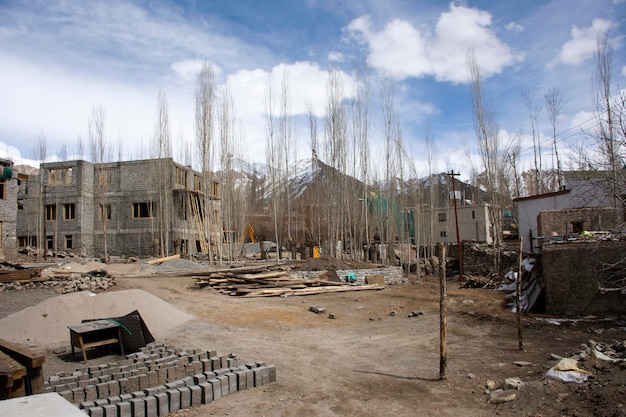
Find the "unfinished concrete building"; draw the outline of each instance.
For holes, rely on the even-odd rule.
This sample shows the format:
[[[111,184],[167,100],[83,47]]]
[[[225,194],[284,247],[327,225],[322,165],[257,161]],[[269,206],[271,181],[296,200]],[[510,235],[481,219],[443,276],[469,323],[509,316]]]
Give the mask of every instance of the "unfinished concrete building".
[[[204,253],[209,255],[216,252],[221,239],[221,206],[218,182],[213,178],[176,163],[170,158],[93,164],[83,160],[67,161],[41,164],[39,173],[29,176],[18,197],[23,207],[18,212],[17,231],[19,247],[31,246],[47,251],[72,253],[90,257],[127,256],[162,256],[175,253],[190,254]]]
[[[17,216],[16,207],[17,203],[18,183],[17,175],[14,175],[13,168],[13,162],[5,159],[0,159],[0,259],[5,259],[10,256],[15,251],[16,243],[16,228]]]

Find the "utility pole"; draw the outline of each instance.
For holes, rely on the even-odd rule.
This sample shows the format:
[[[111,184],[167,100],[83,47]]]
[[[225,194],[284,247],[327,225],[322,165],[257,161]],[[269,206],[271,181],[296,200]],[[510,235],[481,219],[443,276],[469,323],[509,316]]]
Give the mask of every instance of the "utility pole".
[[[460,283],[464,283],[463,265],[462,252],[460,236],[459,231],[458,217],[456,197],[455,182],[455,176],[460,176],[460,173],[456,173],[452,170],[447,174],[451,179],[452,182],[453,198],[454,205],[455,223],[457,239],[457,253],[459,265],[459,273]]]

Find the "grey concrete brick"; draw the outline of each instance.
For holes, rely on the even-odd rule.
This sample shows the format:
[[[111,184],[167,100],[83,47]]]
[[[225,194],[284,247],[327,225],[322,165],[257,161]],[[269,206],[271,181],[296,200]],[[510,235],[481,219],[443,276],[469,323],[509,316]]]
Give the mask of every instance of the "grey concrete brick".
[[[159,384],[159,376],[157,371],[150,371],[147,373],[148,381],[148,387],[150,387],[155,386]]]
[[[66,389],[71,390],[79,387],[77,382],[71,382],[66,384]]]
[[[221,361],[221,368],[227,368],[228,366],[228,357],[225,355],[219,355],[219,357]]]
[[[144,391],[147,396],[153,396],[159,393],[159,389],[156,387],[149,387],[144,390]]]
[[[137,391],[132,393],[133,398],[142,398],[146,397],[146,393],[142,391]]]
[[[168,374],[167,369],[163,368],[162,368],[157,371],[158,373],[158,384],[164,384],[168,382]]]
[[[211,365],[211,360],[207,358],[204,358],[200,360],[200,361],[202,365],[202,372],[210,371],[212,370]]]
[[[128,401],[133,398],[133,395],[129,393],[124,393],[120,395],[121,401]]]
[[[91,384],[90,380],[88,379],[78,380],[78,387],[81,388],[85,388],[87,386]]]
[[[155,395],[156,401],[157,399],[157,404],[158,416],[167,416],[168,413],[169,415],[169,399],[167,393],[163,392]]]
[[[130,390],[130,386],[128,378],[121,378],[118,380],[119,384],[119,390],[120,394],[128,393],[133,392]]]
[[[95,402],[93,401],[82,401],[79,405],[80,408],[83,409],[88,409],[92,407],[95,407]]]
[[[89,409],[89,416],[92,417],[104,417],[104,411],[102,407],[93,407]]]
[[[263,385],[263,369],[261,368],[255,368],[253,369],[254,377],[254,386],[257,387],[258,387]]]
[[[107,404],[102,406],[102,408],[104,412],[104,417],[117,417],[117,408],[116,404]]]
[[[131,408],[131,413],[132,417],[146,417],[146,403],[144,399],[145,398],[134,398],[130,400],[129,401]]]
[[[148,396],[144,398],[145,405],[145,409],[146,417],[158,417],[158,403],[156,397],[152,396]]]
[[[202,403],[202,390],[200,386],[199,385],[189,386],[190,394],[190,398],[191,402],[190,407],[195,408],[195,407],[199,407]]]
[[[228,357],[227,360],[227,367],[230,368],[235,366],[236,364],[236,358]]]
[[[238,388],[237,377],[235,373],[231,372],[224,374],[228,377],[229,385],[229,393],[231,394],[237,392]]]
[[[131,406],[130,402],[123,401],[116,404],[117,408],[117,416],[120,417],[132,417],[131,410]]]
[[[229,388],[230,386],[228,377],[225,375],[219,375],[215,378],[220,381],[221,385],[221,395],[224,396],[228,395],[230,393]]]
[[[179,373],[178,367],[176,366],[171,366],[167,368],[167,381],[169,382],[174,381],[178,379],[183,379],[178,377]]]
[[[146,373],[142,373],[137,376],[138,386],[137,390],[142,390],[148,387],[149,385],[149,379],[147,374]]]
[[[209,380],[215,378],[217,376],[214,372],[210,372],[204,372],[205,377],[206,375],[206,380]]]
[[[67,385],[65,384],[59,384],[54,386],[54,390],[55,392],[59,392],[67,390]]]
[[[212,384],[208,382],[204,382],[200,384],[199,385],[199,386],[201,390],[201,400],[202,404],[206,404],[213,401],[213,391]]]
[[[169,402],[169,409],[170,413],[176,412],[176,411],[180,410],[180,406],[181,394],[179,390],[177,389],[168,389],[167,394]]]
[[[244,372],[246,376],[246,385],[249,390],[255,386],[254,381],[254,371],[251,369],[246,369]]]
[[[102,407],[104,405],[109,404],[108,399],[104,398],[102,399],[98,399],[94,401],[97,407]]]
[[[119,395],[117,396],[112,396],[108,398],[108,403],[113,404],[117,403],[122,401],[121,397]]]
[[[193,385],[198,385],[201,383],[206,381],[207,379],[206,375],[205,375],[201,373],[199,374],[197,374],[192,377],[193,381]]]
[[[245,365],[248,369],[252,369],[257,367],[257,364],[252,362],[248,362],[250,363],[246,363]]]
[[[164,385],[168,388],[166,389],[175,389],[180,387],[185,386],[185,384],[183,380],[174,380],[176,381],[169,382],[166,384]]]
[[[123,374],[120,372],[114,372],[116,373],[112,373],[112,379],[117,380],[121,379],[122,377],[123,379]]]
[[[211,371],[221,368],[221,359],[218,357],[212,357],[210,358],[211,364]]]
[[[234,373],[237,377],[237,383],[238,387],[237,389],[238,391],[242,391],[247,389],[247,382],[246,375],[244,371],[239,370]]]
[[[208,381],[211,384],[213,392],[213,400],[216,400],[222,397],[221,382],[219,379],[215,378]]]
[[[65,399],[70,402],[73,402],[73,395],[72,391],[68,390],[64,390],[64,391],[59,392],[59,396],[60,395]]]
[[[191,393],[190,388],[186,386],[184,387],[177,388],[180,393],[180,408],[183,409],[187,409],[191,407]]]
[[[203,372],[203,364],[198,360],[196,360],[190,363],[190,364],[194,370],[194,373],[192,374],[197,374]]]
[[[131,376],[127,379],[128,383],[128,386],[126,391],[124,392],[133,392],[139,390],[139,378],[136,376]]]
[[[195,385],[194,378],[193,376],[188,376],[182,379],[184,386],[190,386]]]
[[[116,396],[120,394],[120,385],[118,381],[113,380],[108,382],[109,392],[109,396]]]
[[[73,399],[72,403],[78,404],[83,401],[85,401],[85,393],[84,388],[75,388],[71,390]]]
[[[272,383],[277,381],[276,368],[274,364],[269,364],[271,365],[267,365],[267,366],[269,373],[269,383]]]
[[[201,351],[197,353],[198,360],[206,359],[208,358],[208,354],[207,351]]]
[[[112,380],[112,376],[109,374],[104,374],[104,373],[98,378],[100,382],[108,382]]]
[[[207,356],[209,359],[215,357],[217,357],[217,351],[211,350],[207,350]]]

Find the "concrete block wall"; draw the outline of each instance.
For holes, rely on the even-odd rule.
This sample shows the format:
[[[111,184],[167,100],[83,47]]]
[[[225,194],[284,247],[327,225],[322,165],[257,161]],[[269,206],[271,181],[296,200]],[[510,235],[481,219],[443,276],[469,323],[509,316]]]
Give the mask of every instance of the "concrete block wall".
[[[348,270],[336,270],[337,275],[345,282],[349,271],[355,274],[357,284],[366,284],[368,276],[381,274],[384,276],[385,284],[390,285],[402,283],[409,281],[403,276],[403,271],[401,267],[389,267],[385,268],[360,269]],[[327,271],[296,271],[291,272],[302,279],[312,279],[317,278],[327,273]]]
[[[45,384],[45,392],[58,392],[62,397],[78,406],[89,416],[100,417],[154,417],[166,415],[182,409],[200,406],[236,392],[249,389],[276,381],[276,370],[274,365],[267,365],[263,362],[249,362],[241,365],[235,354],[218,355],[216,351],[206,350],[178,350],[162,345],[151,345],[119,362],[85,367],[70,373],[59,373],[49,377]]]

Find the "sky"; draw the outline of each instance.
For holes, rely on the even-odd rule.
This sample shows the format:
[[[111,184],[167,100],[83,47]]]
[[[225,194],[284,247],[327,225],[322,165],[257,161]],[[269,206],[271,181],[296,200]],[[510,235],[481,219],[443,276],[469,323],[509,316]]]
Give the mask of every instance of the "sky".
[[[557,123],[558,149],[563,158],[578,143],[589,140],[585,133],[595,128],[592,83],[595,67],[594,54],[598,37],[607,35],[613,54],[612,89],[626,88],[626,0],[468,0],[464,1],[404,0],[201,1],[129,0],[0,0],[0,156],[20,163],[39,164],[39,145],[45,139],[46,160],[89,158],[89,121],[96,106],[104,111],[105,136],[114,159],[139,159],[153,156],[158,96],[161,91],[167,99],[174,158],[182,163],[199,164],[195,159],[195,87],[198,73],[205,62],[214,66],[218,87],[229,86],[239,155],[249,162],[265,162],[267,87],[271,84],[277,93],[283,79],[287,79],[294,160],[311,156],[310,137],[306,120],[308,105],[319,118],[318,133],[323,142],[323,119],[326,113],[329,72],[336,71],[342,84],[341,95],[346,102],[354,98],[355,68],[369,75],[372,160],[376,163],[384,155],[383,90],[392,92],[395,115],[407,156],[418,175],[428,170],[460,172],[463,179],[477,159],[467,56],[471,49],[480,68],[485,103],[495,116],[503,141],[517,134],[522,138],[522,170],[531,168],[533,151],[529,110],[522,97],[534,96],[533,109],[545,105],[545,93],[557,87],[564,102]],[[538,121],[545,166],[550,168],[552,129],[544,110]],[[431,139],[432,166],[428,168],[425,135]]]

